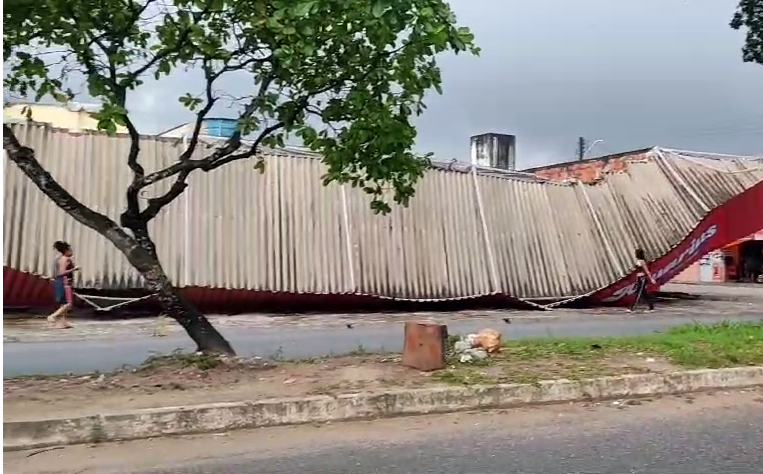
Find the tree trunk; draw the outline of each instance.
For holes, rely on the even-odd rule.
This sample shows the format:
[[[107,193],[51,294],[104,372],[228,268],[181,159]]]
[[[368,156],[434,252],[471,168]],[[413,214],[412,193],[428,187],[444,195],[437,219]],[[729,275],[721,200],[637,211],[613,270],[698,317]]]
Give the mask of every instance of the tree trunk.
[[[166,315],[176,320],[185,330],[197,345],[197,350],[206,353],[214,354],[235,355],[234,351],[229,343],[193,305],[189,303],[171,285],[165,287],[157,293],[157,297]]]
[[[197,345],[197,350],[206,353],[214,354],[235,355],[234,351],[228,342],[210,323],[205,316],[179,294],[166,274],[157,256],[152,242],[146,234],[137,239],[139,244],[126,252],[122,249],[130,261],[143,277],[148,287],[157,297],[166,315],[176,320],[185,330]]]

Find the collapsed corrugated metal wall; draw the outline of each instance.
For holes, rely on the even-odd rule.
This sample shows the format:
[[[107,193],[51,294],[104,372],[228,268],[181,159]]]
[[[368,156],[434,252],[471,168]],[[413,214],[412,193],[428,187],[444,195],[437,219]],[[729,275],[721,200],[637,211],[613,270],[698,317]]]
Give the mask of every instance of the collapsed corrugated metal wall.
[[[321,186],[322,164],[311,156],[281,153],[268,155],[266,173],[260,174],[247,162],[234,163],[210,173],[197,172],[190,178],[188,190],[153,222],[152,229],[164,266],[178,286],[315,294],[360,294],[399,299],[428,300],[455,299],[497,294],[532,300],[574,297],[601,288],[626,275],[632,268],[632,249],[639,245],[657,257],[679,242],[709,211],[763,179],[760,162],[657,149],[629,161],[625,172],[603,176],[596,184],[548,182],[526,174],[477,169],[458,164],[437,166],[421,181],[409,208],[395,208],[388,217],[371,214],[368,197],[351,187]],[[9,161],[5,160],[4,266],[24,272],[47,276],[51,271],[51,243],[62,238],[74,244],[78,264],[83,268],[75,285],[81,288],[120,289],[141,287],[140,280],[120,252],[96,233],[79,224],[57,208]],[[116,219],[124,207],[124,192],[131,177],[125,162],[130,139],[89,133],[73,134],[39,125],[13,125],[20,142],[34,149],[41,164],[83,203]],[[182,148],[178,140],[145,138],[141,144],[141,162],[148,172],[173,162]],[[146,199],[164,190],[146,189]],[[198,157],[210,150],[197,150]]]

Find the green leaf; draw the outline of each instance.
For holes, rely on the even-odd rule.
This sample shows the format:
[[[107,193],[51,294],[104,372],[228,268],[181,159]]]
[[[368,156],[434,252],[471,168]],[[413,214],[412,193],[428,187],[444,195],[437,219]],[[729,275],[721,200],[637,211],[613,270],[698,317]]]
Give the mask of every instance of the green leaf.
[[[252,133],[257,129],[259,124],[258,120],[254,117],[242,117],[238,120],[237,124],[237,128],[241,133],[242,136],[247,136]]]
[[[379,0],[374,3],[372,10],[372,14],[376,19],[381,18],[384,14],[388,6],[387,2],[383,0]]]
[[[49,90],[49,86],[48,82],[42,82],[39,87],[36,93],[35,98],[35,102],[39,102],[48,92]]]
[[[302,45],[302,54],[305,56],[311,56],[315,53],[316,47],[316,46],[311,43],[306,43]]]
[[[294,15],[297,17],[304,17],[308,15],[312,12],[314,5],[315,7],[316,1],[314,0],[310,0],[308,1],[303,1],[297,4],[294,8]]]
[[[456,30],[458,31],[454,40],[458,46],[457,50],[462,50],[466,49],[466,45],[471,44],[474,40],[474,36],[467,27],[461,27]]]
[[[749,62],[763,65],[763,13],[762,15],[763,3],[761,0],[739,0],[737,9],[730,23],[730,27],[736,30],[741,30],[745,32],[745,40],[742,50],[742,58],[744,62]]]
[[[67,93],[65,93],[57,91],[52,91],[51,94],[56,101],[60,103],[64,103],[68,102],[71,98]]]
[[[273,17],[271,17],[267,19],[267,27],[272,30],[276,31],[280,31],[283,27],[283,25],[279,22],[277,18]]]
[[[126,126],[126,114],[119,114],[114,116],[113,120],[115,124],[122,126]],[[115,133],[116,131],[116,126],[114,129]]]
[[[71,67],[84,72],[88,95],[105,105],[96,117],[98,128],[112,134],[129,118],[125,105],[128,90],[138,94],[151,77],[160,82],[180,71],[198,75],[174,93],[181,105],[190,111],[189,121],[205,107],[210,93],[215,107],[238,112],[237,129],[248,138],[260,138],[263,146],[283,146],[288,136],[321,155],[326,171],[321,181],[345,183],[369,193],[373,212],[388,213],[394,204],[406,206],[415,196],[415,187],[430,165],[430,155],[415,153],[416,131],[413,118],[426,110],[425,98],[433,92],[443,93],[441,74],[436,62],[444,52],[480,53],[471,30],[459,25],[448,3],[442,0],[274,0],[266,2],[231,2],[224,0],[168,0],[165,12],[146,23],[140,15],[141,1],[103,0],[99,3],[49,0],[42,2],[11,2],[4,13],[3,48],[7,66],[3,84],[9,92],[42,99],[46,94],[61,102],[71,97],[67,81],[57,77],[58,69],[44,56],[35,53],[43,49],[65,51]],[[206,90],[200,71],[205,64],[216,81]],[[232,83],[242,90],[235,95],[223,92]],[[740,16],[739,28],[750,28],[751,22]],[[264,170],[264,162],[257,158],[255,169]]]

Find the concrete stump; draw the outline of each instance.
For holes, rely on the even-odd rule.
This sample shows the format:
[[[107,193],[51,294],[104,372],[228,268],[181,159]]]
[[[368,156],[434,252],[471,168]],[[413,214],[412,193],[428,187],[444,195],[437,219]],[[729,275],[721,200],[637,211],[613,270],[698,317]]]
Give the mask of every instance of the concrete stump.
[[[402,365],[422,371],[430,371],[442,369],[446,366],[447,336],[447,325],[418,322],[405,322],[404,345],[402,357]]]

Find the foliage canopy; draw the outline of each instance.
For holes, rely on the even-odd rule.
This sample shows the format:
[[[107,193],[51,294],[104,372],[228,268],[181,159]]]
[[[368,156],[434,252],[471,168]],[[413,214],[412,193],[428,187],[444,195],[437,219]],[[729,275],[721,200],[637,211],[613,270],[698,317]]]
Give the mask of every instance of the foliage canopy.
[[[743,54],[743,60],[746,62],[752,62],[763,65],[763,0],[740,0],[738,8],[731,22],[730,26],[736,30],[746,30],[746,36],[745,43],[742,50]]]
[[[435,56],[446,51],[478,53],[470,29],[458,26],[450,6],[442,0],[85,0],[14,0],[4,3],[4,57],[9,68],[4,84],[8,91],[40,100],[47,95],[62,103],[82,92],[103,103],[97,115],[99,128],[112,133],[122,124],[137,138],[137,128],[128,111],[128,96],[147,82],[191,69],[204,77],[203,89],[184,91],[177,99],[196,116],[196,127],[188,147],[170,168],[147,174],[141,169],[137,154],[127,160],[136,178],[128,195],[128,207],[139,189],[173,176],[177,183],[166,197],[155,199],[140,216],[148,220],[183,191],[188,173],[198,169],[209,171],[235,160],[256,157],[260,146],[277,146],[294,137],[323,156],[328,169],[323,182],[351,183],[373,196],[372,208],[379,213],[390,209],[385,197],[391,195],[397,203],[406,204],[414,192],[414,185],[428,167],[429,156],[414,153],[416,131],[411,119],[423,112],[428,91],[441,92],[441,77]],[[204,117],[224,102],[238,110],[237,133],[204,159],[192,159]],[[235,99],[217,87],[223,77],[230,76],[249,90]],[[263,170],[264,164],[259,158],[255,167]]]

